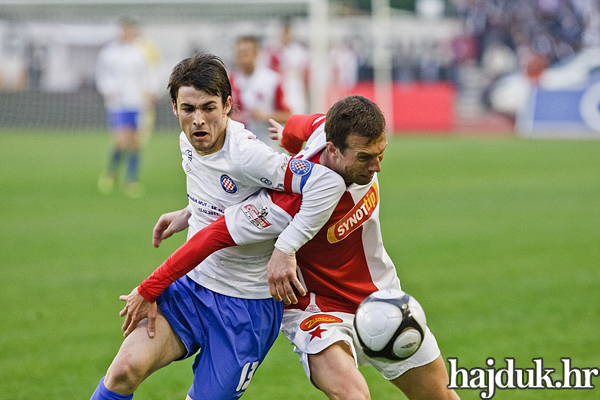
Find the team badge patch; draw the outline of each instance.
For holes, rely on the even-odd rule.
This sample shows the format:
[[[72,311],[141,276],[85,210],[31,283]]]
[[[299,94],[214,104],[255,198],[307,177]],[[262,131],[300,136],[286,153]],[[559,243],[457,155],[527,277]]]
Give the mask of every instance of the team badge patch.
[[[226,192],[230,194],[233,194],[237,192],[237,186],[233,180],[228,176],[224,174],[220,176],[220,182],[222,187],[225,191]]]
[[[304,160],[296,159],[292,159],[289,163],[289,167],[292,172],[297,175],[303,176],[309,173],[312,167],[311,163]]]
[[[247,204],[242,207],[242,211],[249,221],[258,228],[261,229],[268,228],[266,227],[271,226],[271,223],[265,218],[268,214],[268,210],[265,206],[258,210],[253,204]]]
[[[304,331],[308,331],[321,324],[326,323],[324,324],[335,323],[340,323],[344,321],[338,317],[326,314],[318,314],[310,317],[306,319],[300,324],[300,328]]]

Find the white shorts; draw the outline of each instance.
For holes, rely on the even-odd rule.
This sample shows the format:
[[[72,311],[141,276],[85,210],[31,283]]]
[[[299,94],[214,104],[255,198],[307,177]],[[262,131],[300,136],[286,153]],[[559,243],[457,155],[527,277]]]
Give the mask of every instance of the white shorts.
[[[294,346],[294,351],[298,354],[306,374],[310,381],[310,373],[307,355],[319,353],[336,342],[343,341],[348,344],[351,349],[357,366],[373,366],[384,377],[389,380],[395,379],[410,369],[426,365],[434,361],[441,353],[434,336],[427,327],[424,340],[417,352],[406,360],[395,361],[369,357],[364,352],[354,332],[353,326],[354,314],[339,312],[315,313],[299,310],[285,310],[282,321],[281,330]]]

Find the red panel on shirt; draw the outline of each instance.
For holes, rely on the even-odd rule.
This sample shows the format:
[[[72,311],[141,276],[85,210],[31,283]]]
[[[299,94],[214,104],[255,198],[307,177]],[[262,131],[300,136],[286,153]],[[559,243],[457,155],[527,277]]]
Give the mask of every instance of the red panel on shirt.
[[[358,228],[342,240],[331,244],[327,239],[327,229],[345,216],[355,205],[350,192],[345,192],[330,219],[311,241],[307,242],[296,254],[303,278],[309,291],[317,293],[317,304],[322,312],[335,311],[354,313],[360,302],[367,296],[378,289],[373,283],[366,259],[362,239],[362,227]],[[309,304],[310,300],[307,296],[299,299],[298,304],[289,308],[305,309]]]

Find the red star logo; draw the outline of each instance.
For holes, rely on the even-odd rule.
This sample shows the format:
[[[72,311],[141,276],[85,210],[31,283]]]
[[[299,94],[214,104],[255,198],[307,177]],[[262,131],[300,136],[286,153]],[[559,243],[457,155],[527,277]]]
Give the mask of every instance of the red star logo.
[[[326,329],[322,329],[319,325],[316,329],[311,332],[308,333],[312,336],[310,340],[311,341],[316,337],[317,337],[321,338],[321,334],[326,331]]]

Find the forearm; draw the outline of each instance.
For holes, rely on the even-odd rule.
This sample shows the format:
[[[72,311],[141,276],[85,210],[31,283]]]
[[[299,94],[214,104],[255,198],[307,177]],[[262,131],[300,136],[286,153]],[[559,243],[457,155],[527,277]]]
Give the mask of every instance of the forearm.
[[[171,283],[185,275],[193,269],[211,254],[217,250],[235,245],[227,228],[224,217],[222,217],[198,232],[193,236],[176,251],[158,268],[145,280],[141,283],[138,289],[139,293],[149,302],[154,302],[156,299]]]

